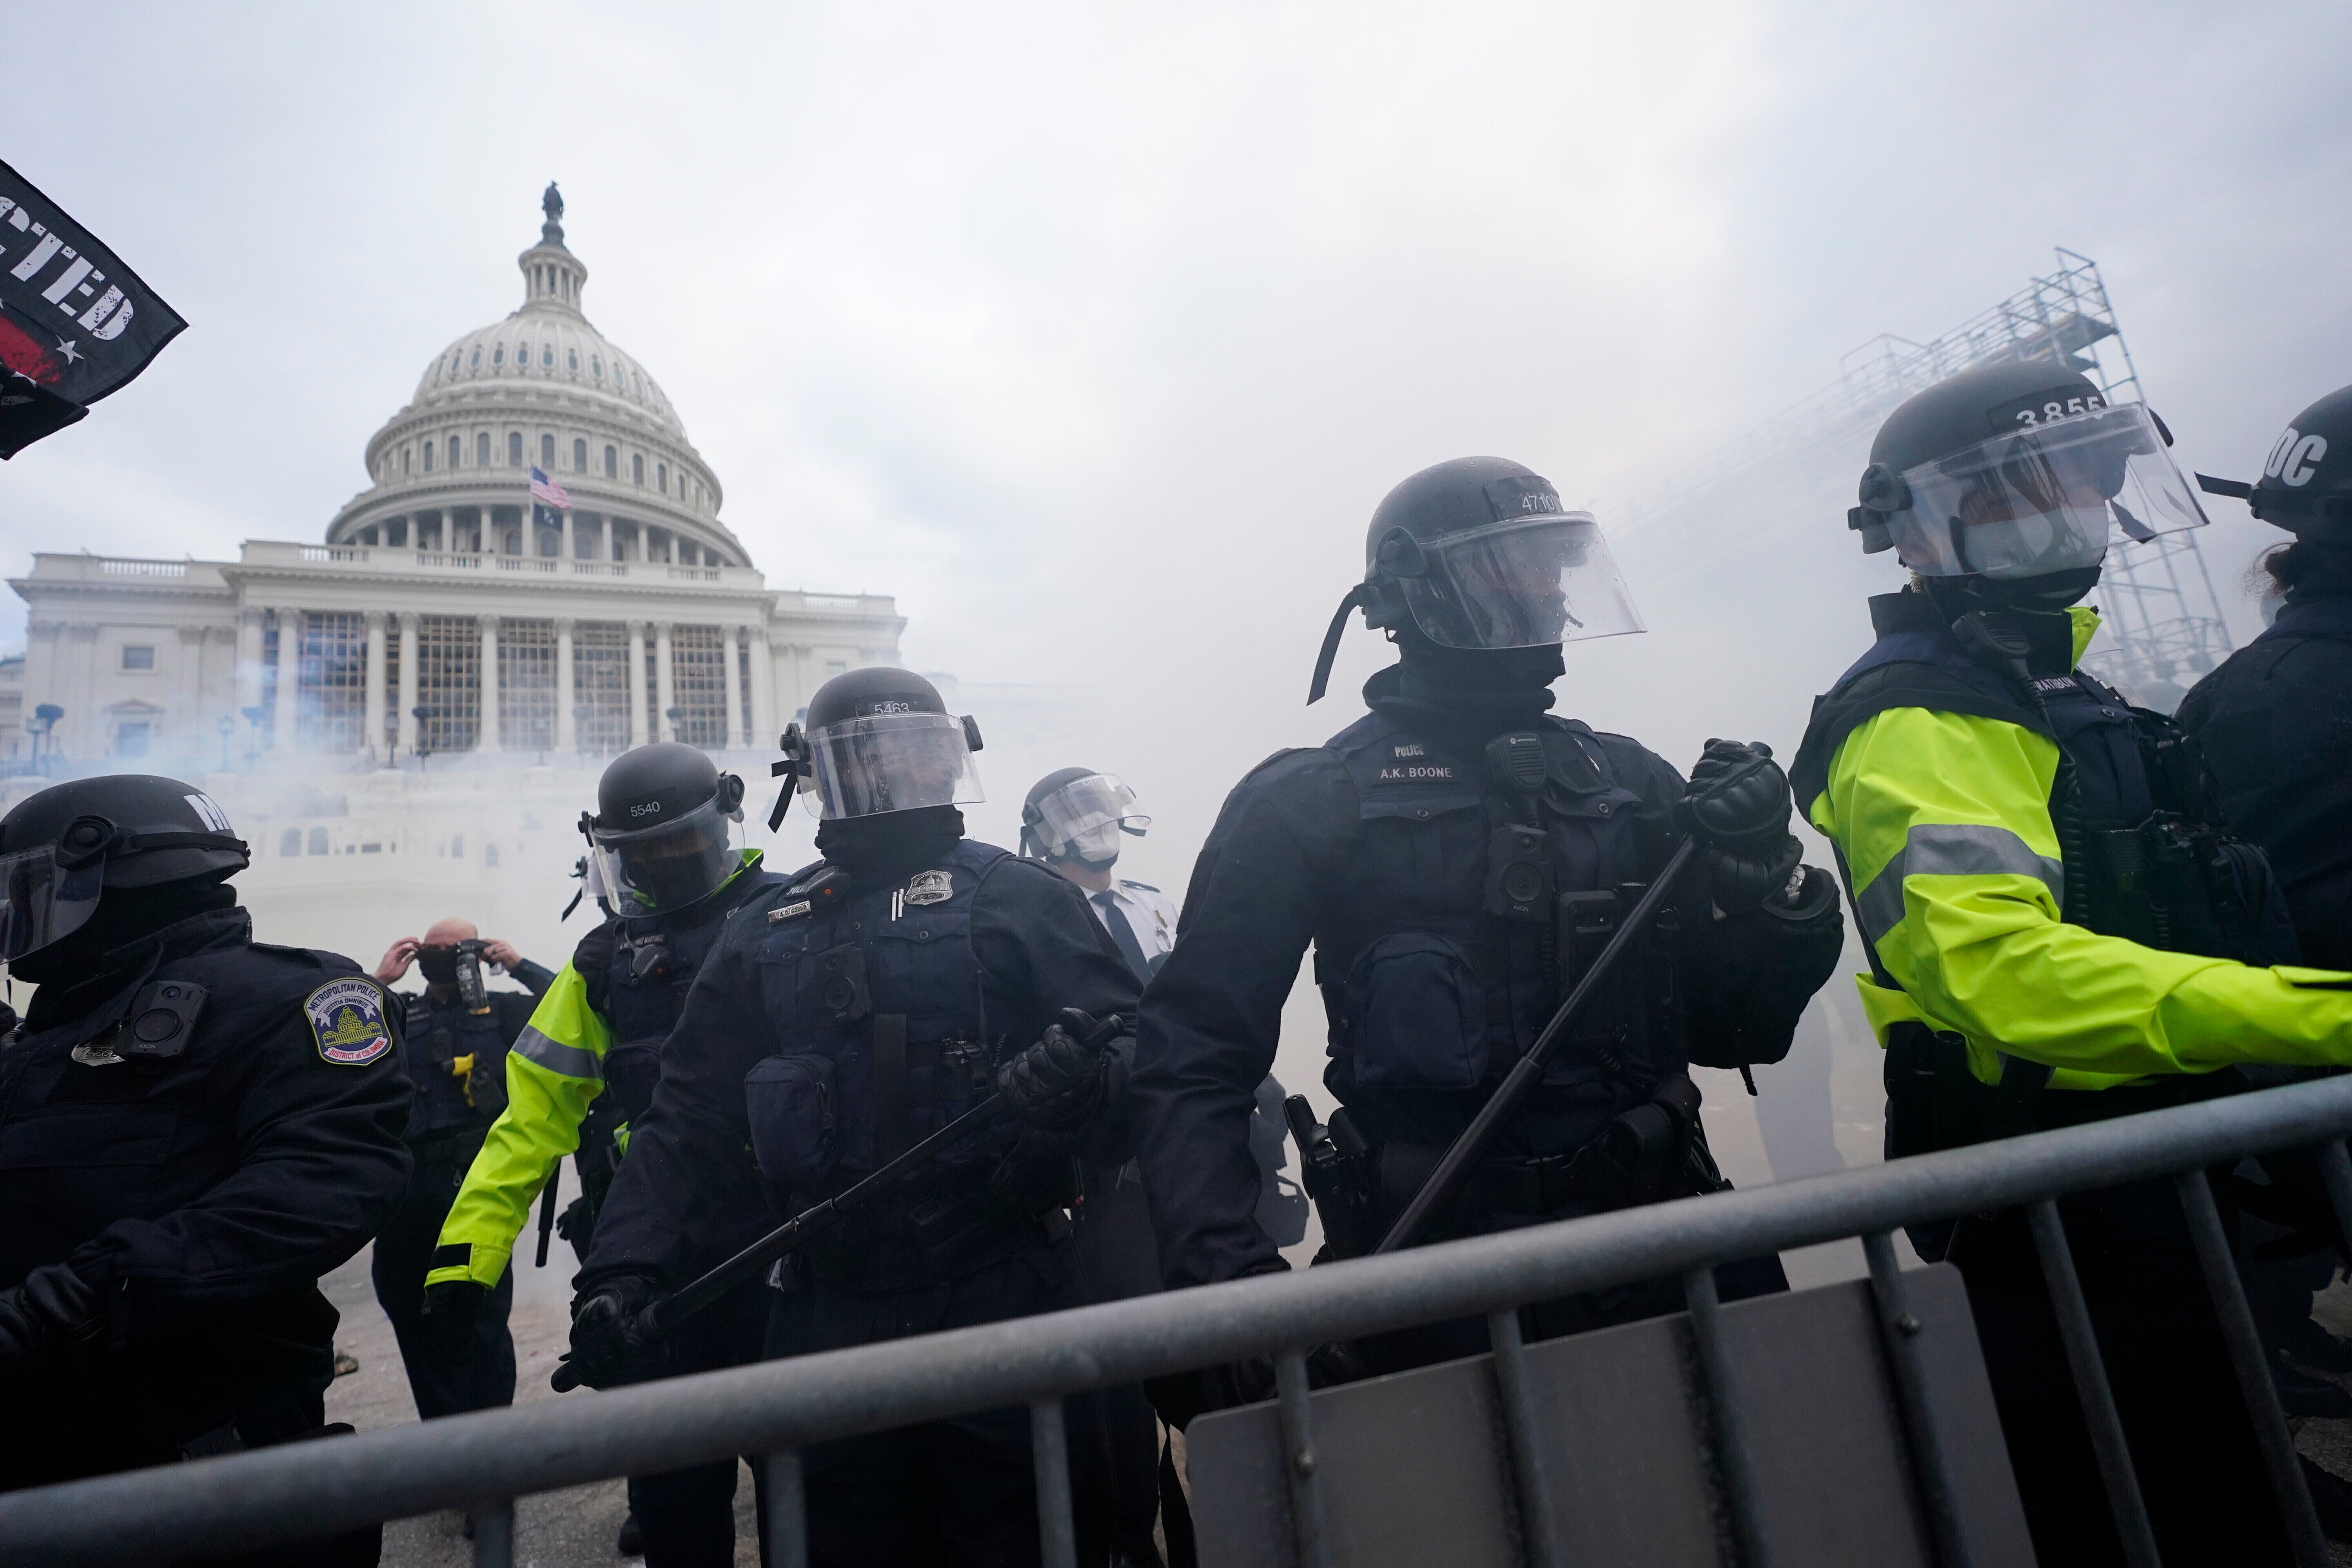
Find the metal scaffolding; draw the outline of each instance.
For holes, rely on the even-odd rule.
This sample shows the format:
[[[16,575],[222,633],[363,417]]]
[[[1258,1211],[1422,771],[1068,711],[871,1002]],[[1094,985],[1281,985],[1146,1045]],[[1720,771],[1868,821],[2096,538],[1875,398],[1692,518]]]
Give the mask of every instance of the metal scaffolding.
[[[1925,344],[1885,333],[1844,356],[1839,380],[1726,446],[1714,458],[1624,508],[1628,535],[1646,544],[1671,546],[1695,571],[1713,558],[1702,544],[1727,516],[1740,516],[1748,539],[1780,530],[1758,512],[1784,511],[1785,522],[1818,526],[1824,459],[1850,459],[1888,412],[1918,391],[1962,370],[1995,360],[2050,360],[2088,376],[2113,403],[2142,401],[2139,379],[2095,261],[2059,247],[2056,271]],[[2110,554],[2098,596],[2106,633],[2085,663],[2140,702],[2169,710],[2194,681],[2226,657],[2232,646],[2193,530],[2120,547]]]

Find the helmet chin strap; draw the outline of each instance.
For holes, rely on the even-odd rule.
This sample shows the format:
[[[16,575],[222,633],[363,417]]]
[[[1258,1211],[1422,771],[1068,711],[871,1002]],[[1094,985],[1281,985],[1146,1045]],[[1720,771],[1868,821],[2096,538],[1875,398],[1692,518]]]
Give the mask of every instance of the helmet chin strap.
[[[1309,706],[1320,700],[1326,692],[1329,675],[1349,616],[1357,608],[1372,601],[1374,591],[1369,583],[1360,583],[1350,589],[1341,601],[1328,628],[1315,668],[1307,700]]]

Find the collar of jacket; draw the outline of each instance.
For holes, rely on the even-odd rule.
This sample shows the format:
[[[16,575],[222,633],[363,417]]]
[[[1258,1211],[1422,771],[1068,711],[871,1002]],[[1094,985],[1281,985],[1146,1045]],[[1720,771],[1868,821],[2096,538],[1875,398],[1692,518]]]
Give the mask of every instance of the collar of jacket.
[[[47,1029],[81,1017],[165,963],[218,944],[247,944],[251,939],[251,915],[240,905],[194,914],[102,954],[89,974],[67,985],[49,984],[37,990],[26,1021],[28,1028]]]

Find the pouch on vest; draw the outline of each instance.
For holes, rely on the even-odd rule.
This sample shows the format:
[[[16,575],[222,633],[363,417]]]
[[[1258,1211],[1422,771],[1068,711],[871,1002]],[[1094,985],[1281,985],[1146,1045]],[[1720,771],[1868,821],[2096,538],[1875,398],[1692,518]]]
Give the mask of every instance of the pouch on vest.
[[[1485,990],[1466,953],[1454,942],[1426,932],[1391,933],[1370,944],[1355,960],[1344,986],[1344,1003],[1356,1057],[1355,1077],[1366,1088],[1467,1089],[1483,1082],[1487,1068]]]
[[[606,1089],[620,1109],[623,1121],[633,1123],[641,1120],[649,1109],[660,1071],[659,1056],[661,1039],[635,1039],[609,1047],[602,1069]]]
[[[834,1063],[828,1058],[816,1056],[778,1056],[761,1059],[745,1078],[746,1107],[756,1163],[765,1179],[793,1193],[814,1190],[831,1173],[838,1154],[838,1131],[834,1088]]]

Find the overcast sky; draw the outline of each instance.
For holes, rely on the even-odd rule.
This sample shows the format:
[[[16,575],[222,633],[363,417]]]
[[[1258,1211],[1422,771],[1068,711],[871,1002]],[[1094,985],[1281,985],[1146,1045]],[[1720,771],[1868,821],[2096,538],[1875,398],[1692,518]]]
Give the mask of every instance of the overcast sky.
[[[1225,786],[1257,756],[1339,729],[1381,647],[1356,630],[1334,700],[1299,708],[1315,647],[1388,486],[1433,460],[1486,451],[1525,460],[1602,516],[1837,375],[1841,355],[1883,331],[1925,339],[2019,289],[2063,244],[2101,262],[2150,398],[2179,435],[2182,465],[2245,478],[2291,414],[2352,376],[2352,292],[2344,288],[2352,6],[1982,5],[495,5],[364,6],[79,5],[14,9],[0,153],[132,264],[193,324],[139,383],[0,469],[0,565],[19,574],[35,548],[232,557],[242,538],[313,539],[363,480],[361,448],[448,341],[513,309],[544,183],[561,180],[591,319],[656,374],[727,490],[724,517],[776,586],[897,594],[908,663],[982,680],[1077,682],[1102,692],[1101,756],[1151,798],[1161,877],[1176,880]],[[1709,732],[1796,742],[1808,699],[1868,641],[1860,595],[1895,585],[1889,558],[1859,559],[1834,507],[1754,552],[1772,559],[1645,593],[1636,541],[1620,542],[1652,633],[1572,652],[1561,708],[1636,733],[1684,766]],[[2220,502],[2206,554],[2243,626],[2237,580],[2267,532]],[[23,605],[0,605],[0,645],[22,642]]]

